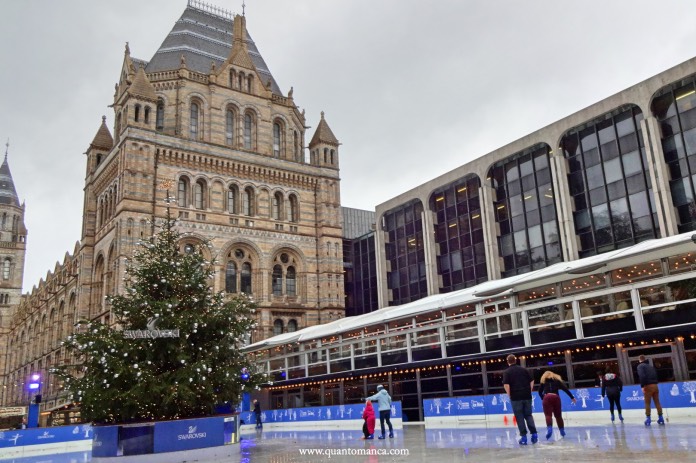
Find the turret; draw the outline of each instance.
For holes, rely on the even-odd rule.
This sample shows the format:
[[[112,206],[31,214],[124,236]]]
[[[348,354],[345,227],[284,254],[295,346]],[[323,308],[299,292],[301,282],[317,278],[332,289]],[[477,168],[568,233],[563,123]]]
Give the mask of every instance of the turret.
[[[340,144],[327,123],[324,116],[323,110],[321,113],[321,119],[315,132],[309,144],[310,154],[310,163],[314,165],[339,169],[338,148]]]

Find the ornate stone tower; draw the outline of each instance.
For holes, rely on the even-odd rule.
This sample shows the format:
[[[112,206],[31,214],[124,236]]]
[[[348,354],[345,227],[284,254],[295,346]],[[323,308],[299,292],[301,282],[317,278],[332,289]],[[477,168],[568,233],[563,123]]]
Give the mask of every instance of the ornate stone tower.
[[[246,17],[229,13],[194,0],[190,0],[186,9],[150,62],[133,58],[128,44],[112,104],[115,119],[112,136],[104,121],[88,150],[80,273],[80,310],[92,319],[109,317],[103,296],[122,291],[124,264],[139,239],[152,233],[152,220],[164,216],[166,192],[177,199],[172,212],[178,216],[180,230],[185,233],[182,251],[204,242],[211,244],[204,252],[219,265],[213,288],[230,293],[250,293],[258,305],[259,329],[253,336],[253,341],[344,316],[338,142],[322,115],[310,145],[313,155],[308,163],[305,157],[305,114],[294,103],[292,88],[284,95],[246,30]]]
[[[8,154],[6,149],[4,161],[0,167],[0,347],[2,351],[0,355],[0,376],[5,376],[9,339],[8,335],[11,325],[12,317],[21,297],[26,249],[26,239],[27,231],[24,223],[25,205],[20,204],[8,163]],[[0,377],[0,385],[5,384],[5,377]],[[9,143],[5,146],[9,148]]]

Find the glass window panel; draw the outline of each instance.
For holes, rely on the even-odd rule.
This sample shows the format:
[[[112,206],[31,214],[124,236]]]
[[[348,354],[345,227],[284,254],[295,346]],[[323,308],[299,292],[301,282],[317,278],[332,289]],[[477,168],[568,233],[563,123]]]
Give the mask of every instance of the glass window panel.
[[[604,228],[609,226],[609,212],[606,204],[592,207],[592,215],[594,222],[594,228],[597,229]]]
[[[588,190],[594,189],[604,185],[604,176],[601,164],[599,164],[594,166],[587,169],[586,172],[587,182],[587,186]]]
[[[696,129],[691,129],[683,133],[685,149],[687,155],[696,154]]]
[[[604,163],[605,179],[607,184],[615,182],[622,178],[622,171],[620,163],[620,159],[616,158],[611,160]],[[588,169],[588,183],[589,181],[590,172]]]
[[[515,250],[517,253],[524,252],[528,249],[528,245],[526,236],[526,232],[524,231],[515,232],[514,234]]]
[[[529,241],[529,248],[535,248],[543,245],[542,238],[542,231],[540,225],[536,225],[528,229]]]

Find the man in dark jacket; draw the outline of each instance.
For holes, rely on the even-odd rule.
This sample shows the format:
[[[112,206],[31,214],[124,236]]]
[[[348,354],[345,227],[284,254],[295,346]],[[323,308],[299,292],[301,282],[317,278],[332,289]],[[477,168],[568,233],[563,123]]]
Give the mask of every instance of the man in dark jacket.
[[[645,410],[646,418],[645,425],[650,427],[651,421],[651,401],[654,401],[658,416],[657,424],[661,425],[665,425],[662,409],[659,398],[658,379],[658,375],[656,370],[646,359],[644,355],[640,355],[637,371],[641,387],[644,394]]]
[[[530,373],[524,368],[516,364],[517,360],[515,355],[511,354],[507,356],[507,362],[509,366],[505,371],[503,377],[503,382],[504,388],[510,399],[513,411],[521,437],[519,441],[520,445],[527,445],[527,426],[531,435],[531,441],[534,445],[538,440],[538,436],[532,413],[532,392],[534,381]]]

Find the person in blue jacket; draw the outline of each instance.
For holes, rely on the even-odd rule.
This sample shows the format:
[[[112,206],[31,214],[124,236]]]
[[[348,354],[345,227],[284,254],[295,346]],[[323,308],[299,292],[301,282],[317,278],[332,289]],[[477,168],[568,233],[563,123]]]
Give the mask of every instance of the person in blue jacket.
[[[378,406],[381,429],[381,436],[377,437],[380,439],[385,439],[385,420],[389,428],[389,437],[393,439],[393,428],[390,419],[392,398],[382,385],[377,385],[377,393],[367,398],[366,400],[378,402]]]

